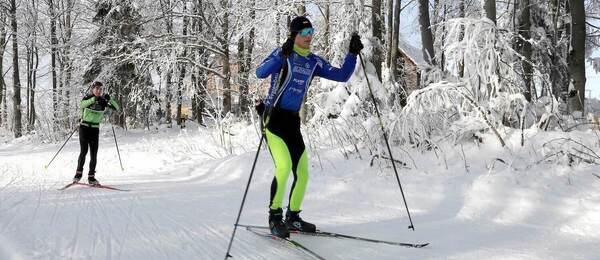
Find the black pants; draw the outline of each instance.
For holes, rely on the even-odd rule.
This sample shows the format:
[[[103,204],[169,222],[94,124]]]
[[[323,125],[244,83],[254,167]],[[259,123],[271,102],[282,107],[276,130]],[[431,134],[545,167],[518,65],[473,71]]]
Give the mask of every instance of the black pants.
[[[85,163],[85,158],[87,154],[89,145],[90,154],[89,175],[94,175],[97,161],[97,157],[99,134],[99,128],[90,127],[82,125],[80,125],[79,129],[80,151],[78,161],[77,172],[83,172],[83,167]]]

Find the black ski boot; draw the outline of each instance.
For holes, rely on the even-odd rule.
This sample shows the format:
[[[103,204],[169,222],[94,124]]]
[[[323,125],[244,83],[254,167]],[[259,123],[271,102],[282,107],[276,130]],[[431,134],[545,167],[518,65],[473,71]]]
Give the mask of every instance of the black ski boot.
[[[269,226],[270,232],[274,235],[278,237],[284,238],[288,238],[289,236],[289,232],[286,226],[283,221],[283,212],[281,208],[275,210],[271,209],[270,208],[269,215]]]
[[[95,186],[99,186],[100,184],[98,180],[96,179],[94,174],[88,174],[88,183],[91,185]]]
[[[286,214],[286,218],[285,223],[289,231],[298,231],[312,233],[316,232],[316,226],[313,224],[302,220],[299,216],[300,211],[290,211],[289,208]]]
[[[80,171],[76,171],[76,173],[74,177],[73,178],[73,182],[76,183],[80,181],[82,177],[82,172]]]

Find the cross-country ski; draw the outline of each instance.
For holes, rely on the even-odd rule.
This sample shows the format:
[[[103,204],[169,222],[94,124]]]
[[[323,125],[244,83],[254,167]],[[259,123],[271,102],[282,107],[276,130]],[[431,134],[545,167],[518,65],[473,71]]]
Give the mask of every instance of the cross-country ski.
[[[290,231],[291,234],[295,234],[311,236],[322,237],[335,238],[350,239],[367,242],[374,243],[379,243],[391,245],[419,248],[427,246],[430,243],[409,243],[388,241],[376,239],[360,237],[358,236],[347,235],[338,233],[317,230],[314,232],[294,231]],[[237,226],[244,227],[247,229],[258,229],[269,230],[269,227],[265,226],[251,225],[240,224]]]
[[[113,190],[120,191],[131,191],[127,189],[122,189],[110,186],[99,184],[91,184],[75,182],[73,182],[68,184],[63,187],[58,189],[58,190],[62,191],[67,189],[73,186],[73,185],[77,185],[84,186],[92,188],[97,188]]]

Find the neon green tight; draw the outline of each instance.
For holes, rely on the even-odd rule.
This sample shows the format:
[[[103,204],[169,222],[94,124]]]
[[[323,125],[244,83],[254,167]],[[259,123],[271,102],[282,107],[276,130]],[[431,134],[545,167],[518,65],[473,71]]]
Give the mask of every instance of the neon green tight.
[[[271,199],[270,208],[275,209],[282,208],[283,200],[285,193],[290,170],[294,175],[294,180],[290,194],[289,201],[289,210],[294,211],[299,211],[302,203],[307,186],[308,178],[308,157],[299,130],[294,134],[290,135],[286,140],[266,129],[265,132],[268,146],[275,164],[275,176],[271,186]]]

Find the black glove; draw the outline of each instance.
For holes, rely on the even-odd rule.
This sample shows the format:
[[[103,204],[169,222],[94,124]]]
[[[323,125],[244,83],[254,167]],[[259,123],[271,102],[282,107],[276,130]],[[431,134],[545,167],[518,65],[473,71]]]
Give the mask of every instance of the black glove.
[[[288,38],[284,44],[283,44],[281,48],[282,48],[282,53],[284,57],[289,57],[293,51],[294,41],[292,38]]]
[[[351,38],[349,48],[349,52],[357,56],[364,47],[360,40],[360,35],[359,37],[358,33],[354,33]]]
[[[99,104],[104,107],[106,107],[108,104],[107,100],[103,97],[97,97],[98,104]]]
[[[265,105],[262,101],[261,99],[258,104],[255,105],[255,108],[259,116],[262,116],[263,112],[264,114],[265,109]]]
[[[111,98],[110,98],[109,94],[106,94],[103,96],[105,100],[106,99],[108,101],[110,101]]]

